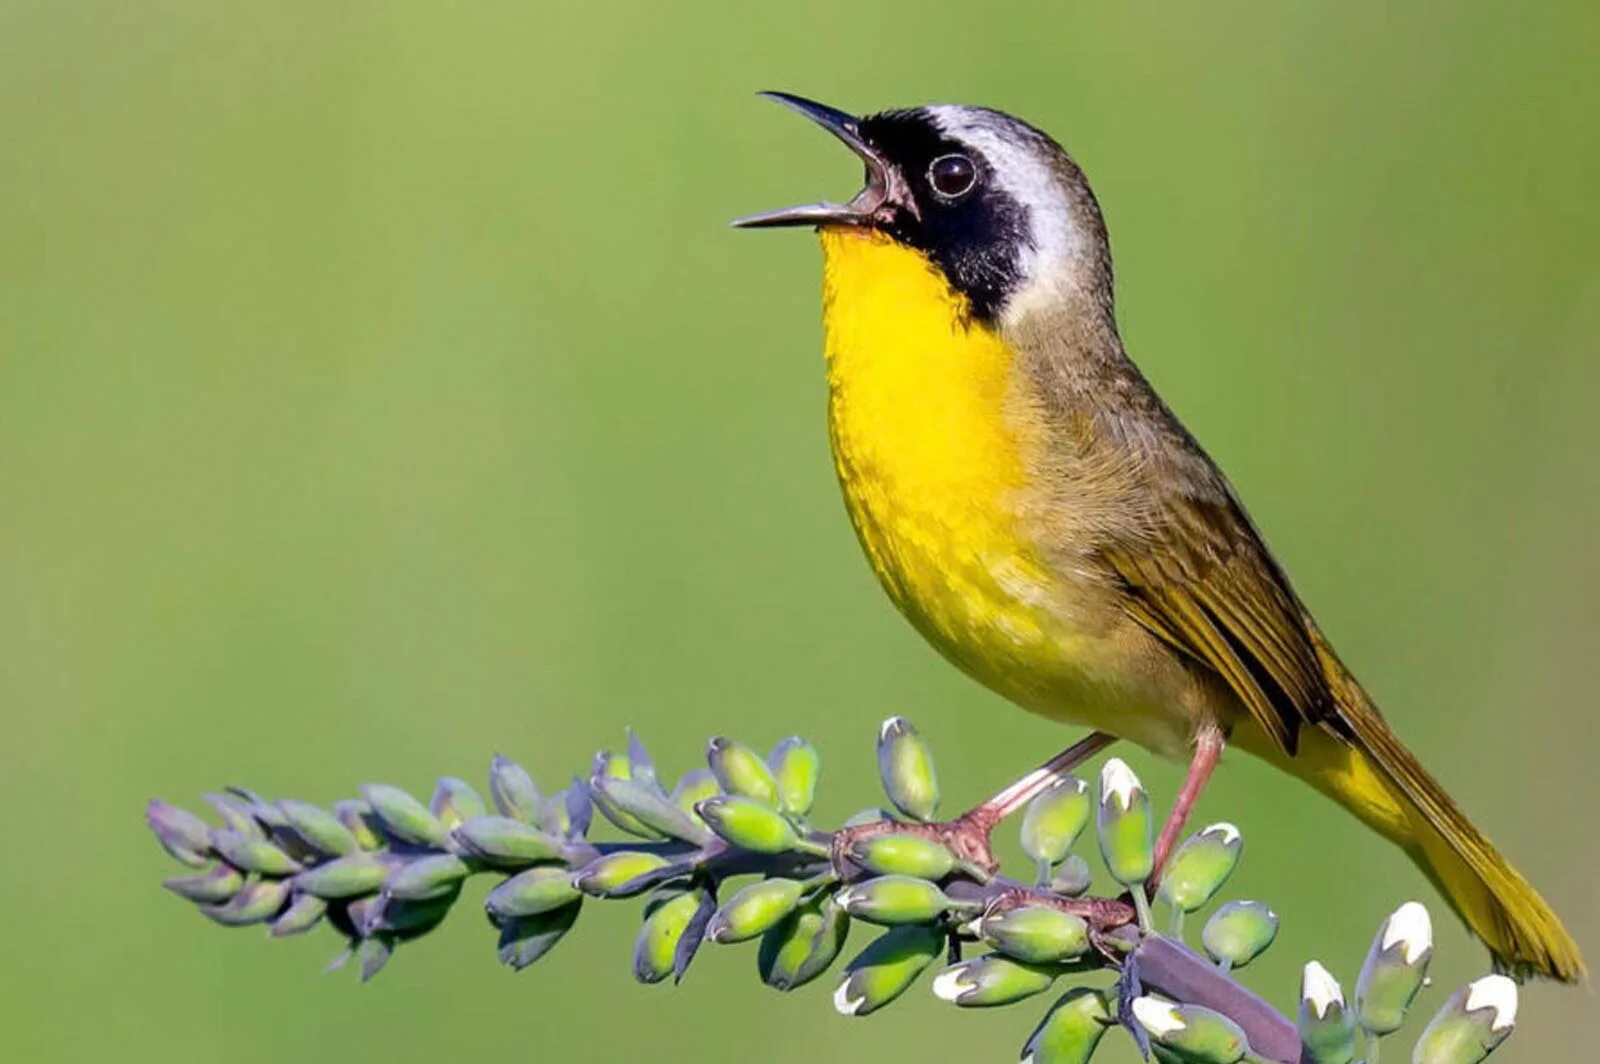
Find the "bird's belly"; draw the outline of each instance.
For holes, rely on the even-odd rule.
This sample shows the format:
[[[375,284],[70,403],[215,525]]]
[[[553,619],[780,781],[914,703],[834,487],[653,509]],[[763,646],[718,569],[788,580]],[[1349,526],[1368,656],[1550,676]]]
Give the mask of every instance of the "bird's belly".
[[[1074,573],[1037,546],[1022,515],[1043,439],[1041,428],[1018,415],[1021,381],[1004,338],[968,317],[964,303],[924,257],[873,233],[825,230],[825,325],[829,384],[829,428],[835,464],[852,521],[872,568],[897,606],[938,650],[975,678],[1032,712],[1105,730],[1164,753],[1181,753],[1191,731],[1169,653],[1151,654],[1148,636],[1128,622],[1090,575]]]

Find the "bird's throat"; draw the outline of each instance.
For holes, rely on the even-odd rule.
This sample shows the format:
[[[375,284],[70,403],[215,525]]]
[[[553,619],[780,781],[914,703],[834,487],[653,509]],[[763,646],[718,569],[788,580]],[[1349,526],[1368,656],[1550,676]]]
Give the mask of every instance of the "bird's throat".
[[[1018,384],[1012,352],[998,334],[971,318],[966,303],[925,256],[871,231],[832,228],[821,233],[824,256],[824,318],[830,401],[830,433],[836,467],[852,520],[874,570],[900,609],[945,654],[992,684],[994,669],[1018,665],[1044,643],[1046,573],[1020,535],[1016,509],[1024,484],[1030,429],[1015,416]]]

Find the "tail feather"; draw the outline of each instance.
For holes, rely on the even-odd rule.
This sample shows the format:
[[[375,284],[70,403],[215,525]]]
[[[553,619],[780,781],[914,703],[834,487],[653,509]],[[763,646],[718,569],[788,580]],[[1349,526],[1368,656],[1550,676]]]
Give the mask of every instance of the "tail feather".
[[[1574,983],[1586,977],[1580,949],[1546,901],[1502,856],[1389,727],[1363,691],[1323,647],[1340,720],[1347,726],[1353,740],[1347,748],[1352,763],[1313,782],[1406,848],[1506,969],[1517,975],[1537,975]],[[1374,786],[1386,784],[1387,795],[1374,796]]]

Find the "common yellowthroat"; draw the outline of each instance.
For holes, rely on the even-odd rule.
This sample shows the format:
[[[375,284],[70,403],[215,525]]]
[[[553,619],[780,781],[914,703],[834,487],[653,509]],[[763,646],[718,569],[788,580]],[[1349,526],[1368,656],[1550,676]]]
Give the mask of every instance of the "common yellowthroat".
[[[824,252],[823,308],[832,453],[848,512],[872,568],[897,607],[938,650],[974,678],[1028,710],[1190,762],[1190,774],[1157,851],[1159,862],[1227,742],[1257,756],[1324,793],[1413,857],[1507,970],[1573,981],[1585,971],[1578,948],[1547,903],[1504,859],[1396,736],[1318,629],[1221,472],[1142,376],[1123,348],[1114,314],[1111,258],[1103,216],[1081,170],[1048,135],[1005,113],[974,107],[928,106],[859,118],[790,94],[765,94],[825,127],[865,163],[866,187],[847,204],[817,203],[750,216],[736,226],[815,226]]]

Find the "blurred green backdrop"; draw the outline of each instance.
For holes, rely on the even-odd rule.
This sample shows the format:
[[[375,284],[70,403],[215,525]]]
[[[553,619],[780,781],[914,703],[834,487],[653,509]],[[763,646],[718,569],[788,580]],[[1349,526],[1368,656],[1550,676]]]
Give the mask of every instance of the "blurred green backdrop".
[[[516,978],[499,968],[473,903],[368,986],[317,972],[335,945],[327,934],[281,943],[212,927],[155,885],[170,867],[140,823],[143,802],[233,782],[326,802],[375,777],[426,790],[434,773],[480,776],[491,752],[515,754],[552,784],[635,724],[670,770],[690,767],[713,731],[764,744],[799,729],[825,750],[824,815],[842,815],[874,799],[870,743],[881,716],[908,713],[937,745],[949,805],[978,797],[1072,737],[1006,707],[943,664],[892,611],[857,556],[825,457],[815,249],[805,235],[730,233],[732,215],[852,188],[857,167],[822,135],[750,93],[787,87],[854,110],[949,99],[1012,109],[1056,133],[1090,173],[1110,219],[1129,349],[1233,476],[1311,605],[1400,728],[1555,904],[1597,961],[1596,548],[1600,500],[1590,426],[1600,388],[1599,8],[1595,4],[1295,5],[816,3],[760,10],[699,3],[7,3],[0,5],[0,200],[0,807],[7,809],[0,1054],[38,1060],[488,1059],[491,1054],[673,1061],[1011,1059],[1039,1008],[960,1015],[923,994],[867,1023],[836,1018],[821,984],[785,1000],[758,986],[750,948],[710,950],[678,992],[630,983],[631,909],[596,909],[553,957]],[[1233,891],[1272,900],[1286,924],[1260,984],[1289,1005],[1300,961],[1316,955],[1350,980],[1377,920],[1402,899],[1435,896],[1408,864],[1301,789],[1236,758],[1200,812],[1240,822],[1250,847]],[[1573,1059],[1597,1032],[1591,993],[1537,987],[1505,1060]],[[1442,913],[1442,984],[1481,972],[1486,959]],[[1176,770],[1138,758],[1157,794],[1172,792]]]

